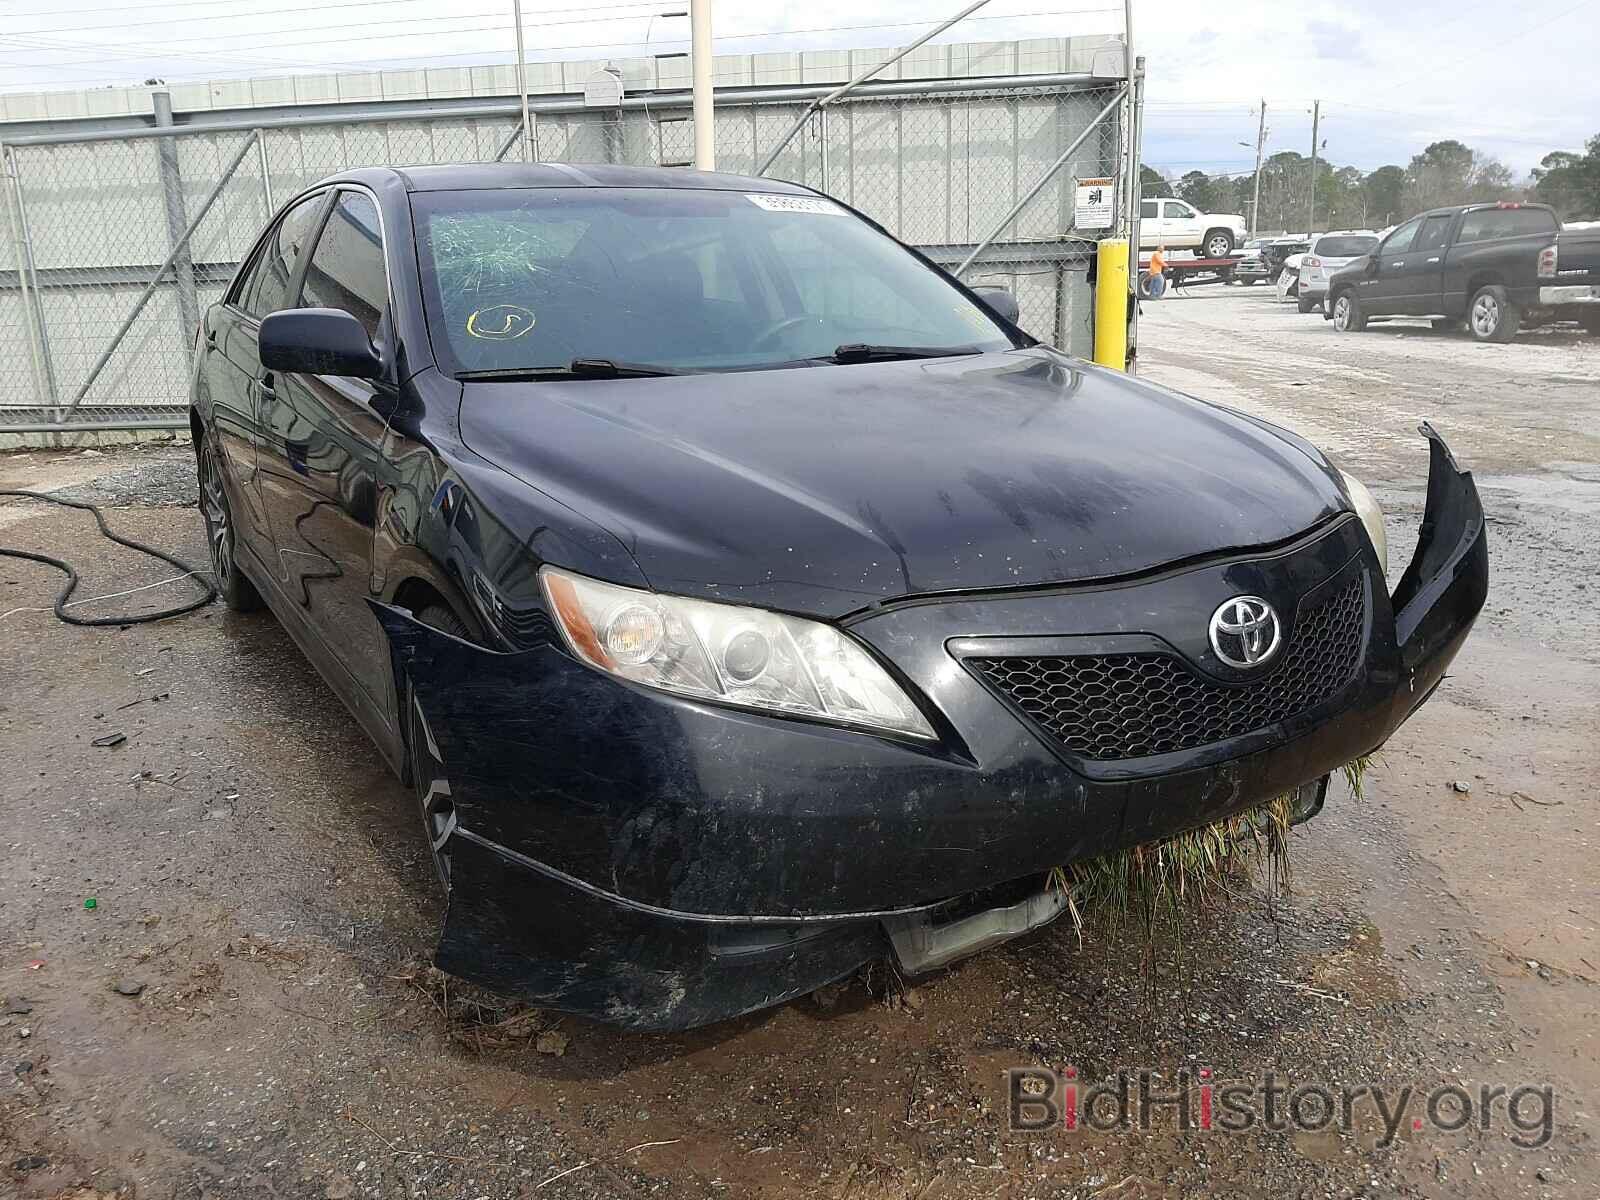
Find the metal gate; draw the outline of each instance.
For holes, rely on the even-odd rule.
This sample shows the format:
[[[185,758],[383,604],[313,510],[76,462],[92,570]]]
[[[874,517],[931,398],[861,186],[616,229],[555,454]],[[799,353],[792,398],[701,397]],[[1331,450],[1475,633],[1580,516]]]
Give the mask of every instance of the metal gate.
[[[255,236],[281,203],[320,178],[355,166],[494,161],[521,155],[518,103],[395,107],[376,117],[303,116],[239,123],[174,124],[165,94],[155,93],[155,125],[127,132],[18,137],[0,151],[0,446],[26,436],[187,427],[188,384],[199,316],[222,292]],[[1074,231],[1073,192],[1077,178],[1118,178],[1125,155],[1126,82],[1077,74],[869,83],[818,109],[814,103],[836,89],[806,85],[742,90],[717,95],[718,169],[751,174],[782,144],[766,174],[816,187],[853,205],[970,282],[1005,283],[1018,294],[1024,327],[1047,341],[1085,353],[1090,304],[1085,280],[1097,238],[1115,230]],[[532,102],[533,144],[542,161],[688,165],[694,132],[688,93],[629,96],[617,109],[591,109],[574,97]]]

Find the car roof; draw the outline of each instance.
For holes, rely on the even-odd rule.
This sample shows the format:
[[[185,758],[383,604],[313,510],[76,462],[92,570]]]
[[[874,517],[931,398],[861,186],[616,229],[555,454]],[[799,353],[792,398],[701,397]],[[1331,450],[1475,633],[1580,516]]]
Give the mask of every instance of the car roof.
[[[380,167],[359,169],[322,181],[326,183],[344,181],[373,184],[398,178],[409,192],[551,188],[659,188],[756,192],[803,195],[813,194],[810,189],[778,180],[676,167],[647,167],[612,164],[541,163],[471,163],[406,167]]]
[[[1426,217],[1450,215],[1455,215],[1467,212],[1498,208],[1515,209],[1537,209],[1554,212],[1549,205],[1532,202],[1504,201],[1489,201],[1453,206],[1445,206],[1426,211],[1418,215]]]

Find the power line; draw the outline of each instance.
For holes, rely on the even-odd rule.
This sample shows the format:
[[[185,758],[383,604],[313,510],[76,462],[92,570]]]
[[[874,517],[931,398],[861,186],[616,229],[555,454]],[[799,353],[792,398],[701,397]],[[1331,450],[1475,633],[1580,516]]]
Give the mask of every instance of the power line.
[[[719,44],[732,41],[758,39],[778,39],[809,34],[851,32],[924,27],[925,21],[896,22],[717,35]],[[1046,10],[968,18],[969,23],[1044,17],[1121,13],[1121,8],[1091,8]],[[609,42],[547,46],[543,49],[550,53],[589,50],[619,50],[654,47],[659,44],[688,44],[686,37],[644,42]],[[412,65],[419,70],[446,60],[494,55],[498,53],[492,46],[478,49],[451,53],[418,56]],[[301,43],[274,43],[272,48],[288,48],[294,45],[328,45],[371,40],[363,37],[340,39],[320,38]],[[362,60],[346,65],[351,69],[367,70],[405,60],[392,57]],[[448,33],[466,33],[486,30],[501,31],[506,25],[497,24],[469,29],[427,32],[416,36],[436,37]],[[105,63],[105,59],[85,59],[66,63],[39,64],[45,70]],[[214,73],[168,74],[173,79],[211,77]],[[169,56],[206,60],[211,56],[174,54]],[[339,28],[362,28],[357,24],[325,27],[330,31]],[[158,63],[161,58],[161,51],[153,49],[150,58]],[[315,64],[292,64],[297,69],[316,69]]]
[[[543,22],[526,26],[536,28],[558,25],[639,19],[660,15],[661,3],[651,4],[643,0],[628,4],[609,5],[586,10],[572,8],[548,10],[552,12],[585,12],[583,17],[561,21]],[[444,21],[486,18],[500,15],[498,9],[441,16],[408,16],[324,26],[305,26],[300,32],[408,24],[418,25]],[[301,13],[320,13],[333,10],[379,6],[392,7],[391,0],[343,0],[334,4],[271,9],[248,13],[232,13],[216,20],[221,21],[244,20]],[[186,23],[189,18],[170,18],[158,20],[90,26],[59,26],[43,29],[6,31],[5,37],[60,33],[82,33],[106,29],[121,30],[132,28]],[[170,45],[217,40],[226,34],[212,33],[194,37],[165,39]],[[592,13],[626,8],[644,10],[622,16],[594,17]]]

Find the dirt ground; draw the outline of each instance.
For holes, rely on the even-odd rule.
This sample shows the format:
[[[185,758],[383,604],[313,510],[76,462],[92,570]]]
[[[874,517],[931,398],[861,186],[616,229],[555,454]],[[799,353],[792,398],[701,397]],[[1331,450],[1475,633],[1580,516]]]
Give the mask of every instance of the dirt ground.
[[[1600,1183],[1593,1115],[1600,1098],[1600,869],[1595,868],[1600,721],[1600,340],[1552,332],[1489,348],[1420,327],[1342,336],[1256,289],[1210,287],[1146,306],[1141,349],[1146,377],[1264,414],[1306,432],[1373,485],[1388,510],[1396,574],[1413,545],[1427,462],[1415,422],[1430,418],[1477,475],[1491,517],[1493,578],[1488,608],[1442,691],[1391,741],[1360,799],[1340,787],[1321,816],[1294,834],[1294,893],[1270,906],[1259,888],[1226,911],[1191,915],[1146,972],[1133,930],[1091,921],[1081,946],[1065,923],[924,981],[899,1004],[856,984],[831,1010],[810,1000],[687,1035],[645,1036],[527,1011],[444,985],[425,969],[440,904],[406,794],[271,617],[220,610],[123,630],[72,630],[46,612],[58,579],[45,569],[0,558],[0,1147],[0,1196],[173,1198],[530,1197],[1148,1198],[1159,1197],[1596,1196]],[[1085,1081],[1147,1066],[1170,1088],[1179,1070],[1330,1084],[1550,1084],[1556,1101],[1549,1144],[1521,1149],[1503,1120],[1453,1133],[1407,1127],[1382,1147],[1366,1107],[1351,1134],[1179,1132],[1167,1113],[1147,1132],[1008,1134],[1003,1070],[1072,1064]],[[69,451],[0,456],[0,487],[45,487],[114,505],[114,527],[203,561],[189,448],[155,446],[87,456]],[[63,553],[81,566],[87,595],[126,590],[173,574],[93,537],[89,516],[0,501],[0,544]],[[174,603],[180,584],[130,594],[80,611],[137,611]]]

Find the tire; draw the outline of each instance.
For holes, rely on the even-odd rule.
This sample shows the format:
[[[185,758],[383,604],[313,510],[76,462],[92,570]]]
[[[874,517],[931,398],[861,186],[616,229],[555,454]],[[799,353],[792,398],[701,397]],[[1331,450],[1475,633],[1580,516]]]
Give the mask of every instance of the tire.
[[[1510,301],[1503,286],[1495,284],[1482,287],[1473,296],[1468,308],[1467,327],[1476,340],[1485,343],[1505,344],[1511,341],[1519,330],[1523,314],[1520,307]]]
[[[1355,295],[1348,290],[1340,293],[1333,301],[1332,320],[1335,330],[1339,332],[1360,332],[1366,328],[1366,318]]]
[[[1231,232],[1224,229],[1213,229],[1206,233],[1202,242],[1202,248],[1206,258],[1219,258],[1228,255],[1234,247],[1235,241]]]
[[[448,898],[451,886],[451,841],[457,825],[451,786],[440,751],[429,726],[414,687],[408,681],[406,691],[406,728],[412,787],[418,803],[424,837],[440,883]],[[413,614],[420,623],[464,640],[471,640],[468,631],[452,610],[434,603]]]
[[[1322,307],[1322,296],[1310,297],[1302,294],[1297,297],[1297,309],[1300,314],[1308,314],[1314,311],[1319,311]]]
[[[240,571],[237,564],[236,525],[232,516],[224,478],[225,466],[214,435],[207,431],[200,442],[197,469],[201,514],[205,525],[213,579],[220,599],[228,609],[238,612],[257,611],[264,605],[257,588]]]

